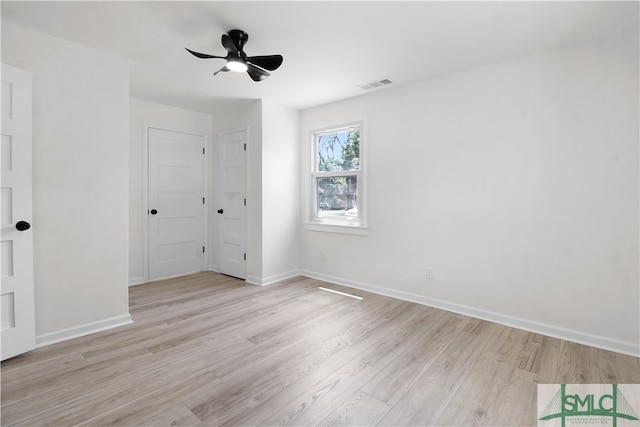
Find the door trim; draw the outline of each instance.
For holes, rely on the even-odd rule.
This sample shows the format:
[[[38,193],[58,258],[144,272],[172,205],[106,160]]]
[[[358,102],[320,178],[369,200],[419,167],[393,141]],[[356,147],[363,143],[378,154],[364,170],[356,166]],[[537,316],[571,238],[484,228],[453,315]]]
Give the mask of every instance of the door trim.
[[[142,174],[142,219],[143,265],[143,283],[149,282],[149,234],[148,230],[149,224],[148,206],[149,188],[149,129],[155,129],[165,131],[194,135],[203,137],[203,145],[205,149],[203,169],[203,192],[208,200],[208,162],[210,148],[208,144],[208,137],[206,133],[190,129],[174,128],[143,121],[143,152],[142,159],[143,161]],[[209,203],[207,200],[204,205],[203,241],[206,248],[208,245],[208,209]],[[204,252],[202,271],[208,270],[208,263],[210,248]]]

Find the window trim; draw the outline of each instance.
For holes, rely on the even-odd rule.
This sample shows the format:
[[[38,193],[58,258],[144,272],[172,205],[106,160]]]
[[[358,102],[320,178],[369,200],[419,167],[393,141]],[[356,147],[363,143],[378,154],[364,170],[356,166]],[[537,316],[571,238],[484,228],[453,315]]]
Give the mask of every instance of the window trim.
[[[365,120],[359,119],[326,126],[309,128],[306,133],[307,144],[304,152],[307,160],[304,162],[307,166],[305,173],[307,183],[305,193],[305,208],[304,229],[308,230],[361,235],[368,235],[367,210],[366,206],[367,182],[367,166],[366,152],[367,146]],[[316,215],[317,209],[316,179],[321,177],[344,176],[353,176],[357,176],[358,206],[358,217],[354,220],[344,220],[323,218]],[[358,126],[360,133],[360,166],[359,170],[324,172],[315,171],[318,160],[317,136],[347,129]]]

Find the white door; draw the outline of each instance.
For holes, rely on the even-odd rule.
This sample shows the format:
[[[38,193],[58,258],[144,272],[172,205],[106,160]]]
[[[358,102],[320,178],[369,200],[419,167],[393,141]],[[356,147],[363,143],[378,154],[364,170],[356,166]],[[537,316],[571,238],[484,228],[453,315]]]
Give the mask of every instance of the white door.
[[[180,275],[204,270],[205,252],[204,235],[205,231],[204,136],[149,127],[148,132],[148,250],[149,257],[148,272],[150,280]]]
[[[1,284],[0,288],[1,346],[1,359],[4,360],[35,348],[35,331],[33,271],[32,199],[32,117],[32,73],[2,64],[1,108],[2,121],[1,142]]]
[[[220,198],[218,210],[219,222],[219,252],[220,256],[219,265],[220,273],[240,278],[246,279],[246,171],[246,152],[247,134],[246,130],[223,132],[219,134],[219,168]]]

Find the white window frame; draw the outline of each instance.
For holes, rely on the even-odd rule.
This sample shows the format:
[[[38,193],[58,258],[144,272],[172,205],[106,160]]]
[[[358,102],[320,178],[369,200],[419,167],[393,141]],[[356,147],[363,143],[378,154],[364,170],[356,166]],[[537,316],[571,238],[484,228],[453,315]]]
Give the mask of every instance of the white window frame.
[[[312,128],[308,132],[308,143],[305,151],[308,167],[306,192],[307,206],[304,225],[304,229],[309,230],[364,235],[368,234],[366,195],[366,170],[367,166],[366,157],[366,148],[367,144],[366,137],[365,123],[362,119],[329,126]],[[321,172],[317,170],[318,160],[318,149],[317,144],[318,136],[341,131],[358,126],[360,133],[360,170]],[[317,216],[318,208],[318,200],[316,186],[316,179],[324,177],[349,176],[355,176],[357,180],[357,217],[350,219],[341,219],[321,217]]]

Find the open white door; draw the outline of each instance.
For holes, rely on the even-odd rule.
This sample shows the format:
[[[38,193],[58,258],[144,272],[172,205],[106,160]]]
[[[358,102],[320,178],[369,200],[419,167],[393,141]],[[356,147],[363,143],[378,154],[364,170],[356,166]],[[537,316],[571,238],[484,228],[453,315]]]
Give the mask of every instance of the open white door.
[[[2,64],[1,111],[1,213],[1,284],[0,288],[1,346],[1,360],[7,359],[35,348],[35,316],[33,276],[33,238],[31,226],[32,216],[32,73]]]
[[[219,272],[225,274],[246,280],[246,154],[247,130],[237,130],[219,133],[219,170],[220,196],[218,212],[219,220]]]
[[[205,270],[205,196],[204,173],[205,156],[204,149],[205,136],[149,127],[148,134],[148,250],[149,257],[148,272],[150,280],[175,276]]]

